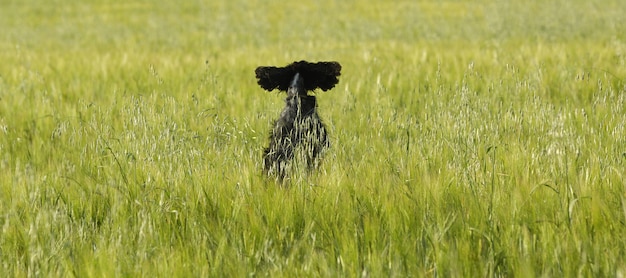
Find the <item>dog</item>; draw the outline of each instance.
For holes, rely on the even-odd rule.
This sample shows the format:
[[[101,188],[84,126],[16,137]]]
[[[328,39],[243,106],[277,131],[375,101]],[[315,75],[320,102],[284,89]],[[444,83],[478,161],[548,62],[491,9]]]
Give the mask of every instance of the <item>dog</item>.
[[[325,125],[318,115],[316,97],[308,94],[319,88],[323,91],[327,91],[331,89],[338,83],[341,70],[341,65],[337,62],[322,62],[312,63],[305,61],[298,61],[283,67],[264,66],[258,67],[255,71],[258,85],[268,91],[277,90],[287,92],[286,104],[279,117],[274,123],[270,136],[269,147],[265,148],[263,153],[264,173],[268,176],[273,176],[282,181],[287,177],[296,154],[301,154],[308,170],[319,167],[323,154],[330,146]]]

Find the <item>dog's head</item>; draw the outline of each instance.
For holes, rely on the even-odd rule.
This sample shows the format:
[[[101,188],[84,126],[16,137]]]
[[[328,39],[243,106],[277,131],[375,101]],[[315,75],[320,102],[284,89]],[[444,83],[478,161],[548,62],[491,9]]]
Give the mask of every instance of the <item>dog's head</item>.
[[[341,69],[341,65],[337,62],[324,62],[310,63],[306,61],[298,61],[284,67],[262,66],[255,70],[257,82],[263,89],[270,91],[277,89],[281,91],[285,91],[289,94],[298,95],[306,95],[308,91],[312,91],[318,88],[324,91],[330,90],[337,84]]]

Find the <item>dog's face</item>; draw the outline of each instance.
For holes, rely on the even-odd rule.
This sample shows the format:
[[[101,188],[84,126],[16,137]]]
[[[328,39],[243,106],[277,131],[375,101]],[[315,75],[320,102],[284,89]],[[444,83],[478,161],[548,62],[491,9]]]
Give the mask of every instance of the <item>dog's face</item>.
[[[307,96],[307,90],[305,89],[304,82],[304,78],[299,74],[301,73],[296,73],[293,78],[288,88],[287,93],[290,96],[298,96],[300,97]]]

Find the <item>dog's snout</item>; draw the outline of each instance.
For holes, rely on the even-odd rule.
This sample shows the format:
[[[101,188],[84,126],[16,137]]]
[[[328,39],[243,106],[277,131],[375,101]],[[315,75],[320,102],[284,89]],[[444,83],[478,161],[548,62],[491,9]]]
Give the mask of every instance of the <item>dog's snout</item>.
[[[302,95],[306,95],[306,91],[304,87],[304,80],[300,73],[296,73],[293,78],[290,84],[289,89],[290,92],[295,95],[295,94]]]
[[[290,87],[298,87],[302,85],[303,81],[302,76],[301,78],[300,73],[296,73],[293,78],[291,82]]]

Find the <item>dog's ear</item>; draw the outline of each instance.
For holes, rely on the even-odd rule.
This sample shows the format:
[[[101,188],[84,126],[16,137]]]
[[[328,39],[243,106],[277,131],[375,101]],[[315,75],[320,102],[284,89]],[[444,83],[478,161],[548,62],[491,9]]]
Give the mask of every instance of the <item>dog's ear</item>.
[[[293,68],[292,72],[298,72],[303,76],[306,90],[312,91],[318,88],[322,89],[323,91],[327,91],[333,88],[338,82],[338,76],[340,76],[341,66],[338,62],[323,62],[311,63],[304,61],[298,61],[300,62],[295,62],[286,67]]]
[[[301,61],[290,64],[285,67],[264,66],[258,67],[255,71],[257,82],[263,89],[270,91],[277,89],[281,91],[287,91],[295,74],[299,72],[304,81],[304,86],[307,91],[312,91],[318,88],[327,91],[333,88],[338,82],[338,76],[340,76],[341,66],[338,62],[324,62],[310,63],[306,61]]]
[[[287,91],[292,78],[294,74],[291,70],[283,67],[282,68],[270,66],[261,66],[256,69],[255,72],[258,84],[264,89],[268,91],[271,91],[277,88],[281,91]]]

